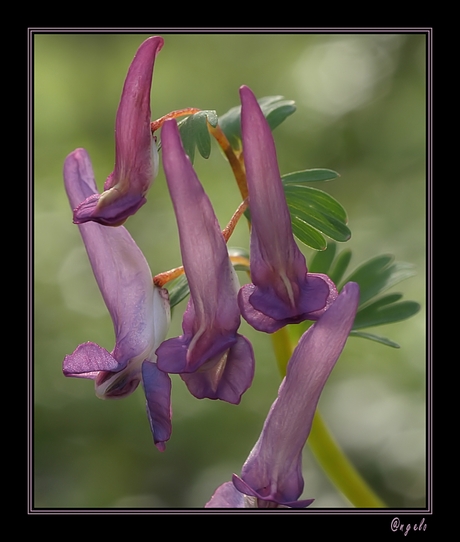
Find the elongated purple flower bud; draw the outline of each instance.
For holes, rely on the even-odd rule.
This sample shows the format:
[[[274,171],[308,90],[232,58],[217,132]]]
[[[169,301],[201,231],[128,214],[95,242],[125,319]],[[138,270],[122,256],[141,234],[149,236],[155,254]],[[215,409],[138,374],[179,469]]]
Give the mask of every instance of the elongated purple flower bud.
[[[183,149],[177,124],[174,120],[167,120],[162,129],[163,165],[177,220],[183,265],[190,289],[190,300],[183,318],[183,334],[179,337],[167,340],[157,349],[158,367],[168,373],[179,373],[193,395],[199,398],[221,399],[231,403],[239,404],[242,394],[251,384],[254,372],[254,358],[252,348],[248,340],[237,333],[240,323],[240,314],[237,301],[238,281],[228,255],[226,244],[210,201],[205,193],[188,157]]]
[[[287,372],[278,392],[278,397],[272,405],[259,438],[242,468],[241,476],[233,475],[233,489],[228,481],[217,489],[207,507],[304,507],[309,505],[313,499],[298,500],[302,493],[304,485],[302,474],[302,451],[310,433],[314,415],[322,390],[344,347],[353,324],[359,301],[359,286],[351,282],[344,287],[342,292],[326,312],[302,336],[287,366]]]
[[[242,316],[257,330],[271,333],[290,323],[298,323],[306,319],[315,320],[324,313],[337,296],[335,285],[326,275],[308,273],[305,258],[298,248],[293,236],[290,216],[282,185],[272,133],[254,94],[247,86],[241,86],[240,91],[242,105],[241,116],[241,125],[244,159],[249,197],[249,204],[251,216],[250,267],[252,283],[243,286],[239,294],[239,304]]]

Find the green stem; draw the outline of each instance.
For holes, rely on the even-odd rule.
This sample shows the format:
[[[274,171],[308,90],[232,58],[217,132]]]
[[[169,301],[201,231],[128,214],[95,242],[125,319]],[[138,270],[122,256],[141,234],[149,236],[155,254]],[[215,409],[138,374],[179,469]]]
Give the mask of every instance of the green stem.
[[[315,414],[310,434],[308,439],[308,443],[317,461],[337,488],[341,491],[354,506],[358,508],[385,508],[386,506],[373,492],[359,474],[340,448],[328,429],[318,410]]]
[[[308,443],[316,459],[327,475],[334,484],[356,508],[385,508],[386,506],[374,493],[354,467],[340,448],[338,444],[330,433],[317,409],[313,422],[311,431],[308,439]],[[292,353],[292,342],[286,327],[271,335],[276,358],[281,375],[286,375],[286,367]]]

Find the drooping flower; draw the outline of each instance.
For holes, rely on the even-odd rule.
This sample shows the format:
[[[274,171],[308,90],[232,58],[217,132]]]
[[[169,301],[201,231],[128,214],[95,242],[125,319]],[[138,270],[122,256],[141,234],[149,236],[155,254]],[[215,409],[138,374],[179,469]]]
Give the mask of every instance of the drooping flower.
[[[251,216],[250,267],[252,283],[243,286],[239,294],[239,304],[242,316],[257,330],[271,333],[290,323],[298,323],[306,319],[315,320],[324,313],[337,296],[336,287],[326,275],[308,273],[305,258],[299,249],[293,237],[291,221],[278,166],[274,141],[269,125],[252,91],[247,86],[241,86],[240,94],[242,104],[241,117],[242,142]]]
[[[151,271],[145,258],[125,227],[109,228],[94,222],[78,225],[98,285],[113,322],[116,340],[112,353],[92,342],[81,344],[71,355],[67,355],[63,362],[63,371],[66,376],[94,379],[96,395],[101,398],[122,398],[133,392],[142,380],[147,401],[147,409],[155,444],[162,451],[171,433],[170,377],[156,366],[155,349],[165,337],[169,326],[169,302],[166,291],[153,286]],[[77,149],[66,158],[64,166],[64,181],[71,207],[75,208],[75,203],[89,197],[97,191],[90,159],[85,149]]]
[[[124,85],[116,118],[115,133],[115,168],[106,180],[102,194],[96,192],[84,200],[76,203],[74,209],[74,223],[79,224],[91,221],[110,226],[118,226],[147,202],[145,196],[158,172],[159,159],[156,140],[151,131],[150,93],[155,59],[164,42],[163,37],[153,36],[144,41],[139,48],[130,66]]]
[[[241,476],[233,475],[232,482],[227,482],[218,488],[206,506],[210,508],[267,508],[286,507],[301,508],[309,505],[314,499],[298,500],[302,493],[304,485],[302,474],[302,451],[310,432],[314,415],[321,393],[330,374],[344,347],[355,317],[359,300],[359,286],[351,282],[345,286],[340,294],[325,313],[302,336],[288,364],[286,375],[279,389],[278,397],[273,404],[266,419],[261,435],[243,466]]]
[[[183,265],[190,289],[190,299],[182,321],[183,335],[167,340],[157,349],[158,367],[168,373],[179,373],[192,394],[198,398],[220,399],[235,404],[239,403],[242,395],[251,384],[254,372],[254,357],[251,343],[237,332],[240,324],[240,314],[237,302],[238,280],[229,258],[226,244],[211,204],[183,148],[177,124],[174,120],[167,120],[162,127],[162,140],[163,165],[177,220]]]

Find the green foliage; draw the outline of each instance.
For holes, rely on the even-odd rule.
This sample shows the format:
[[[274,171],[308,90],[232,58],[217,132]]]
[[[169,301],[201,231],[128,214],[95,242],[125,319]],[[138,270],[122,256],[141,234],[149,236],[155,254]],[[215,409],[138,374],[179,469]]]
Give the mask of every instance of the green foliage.
[[[337,172],[327,169],[316,168],[289,173],[281,177],[291,217],[294,235],[303,243],[316,250],[324,250],[327,245],[324,235],[340,242],[347,241],[352,234],[347,226],[347,216],[343,207],[333,198],[324,192],[306,185],[306,183],[329,181],[340,177]],[[241,106],[236,106],[218,118],[215,111],[208,110],[199,112],[186,118],[178,123],[182,141],[185,151],[193,164],[196,148],[205,159],[209,158],[211,150],[211,140],[207,123],[215,127],[218,122],[233,148],[239,148],[241,141]],[[295,103],[280,96],[263,97],[258,101],[265,116],[272,130],[296,110]]]
[[[270,96],[259,99],[258,102],[270,126],[272,131],[290,115],[294,113],[296,109],[295,102],[291,100],[287,100],[282,96]],[[219,125],[233,148],[238,150],[241,146],[241,106],[236,106],[223,115],[219,117]]]
[[[189,288],[187,279],[184,273],[183,274],[166,285],[169,294],[170,308],[172,309],[184,299],[189,295]]]
[[[341,281],[351,260],[352,254],[351,250],[347,249],[339,253],[337,257],[334,261],[329,273],[330,278],[334,281],[335,284],[339,284]],[[336,245],[332,244],[331,247]]]
[[[402,294],[396,293],[384,296],[369,304],[362,308],[356,316],[353,329],[358,329],[376,326],[399,321],[409,318],[418,312],[420,308],[419,304],[413,301],[397,301],[402,298]]]
[[[394,257],[391,255],[382,255],[371,259],[360,266],[347,277],[344,282],[354,281],[360,285],[360,306],[364,306],[369,301],[377,295],[405,279],[409,278],[415,275],[414,265],[403,262],[394,262]]]
[[[211,110],[204,110],[187,117],[178,123],[180,133],[185,152],[189,157],[192,163],[194,162],[195,152],[195,146],[203,158],[209,158],[211,151],[211,139],[208,128],[207,123],[214,127],[217,126],[218,120],[216,112]]]
[[[378,295],[400,282],[415,275],[415,272],[412,265],[402,262],[394,262],[394,257],[390,255],[384,255],[373,258],[364,263],[344,279],[345,272],[351,259],[351,251],[345,250],[336,257],[336,245],[332,242],[325,251],[317,253],[311,263],[309,271],[311,272],[328,274],[337,285],[339,290],[348,282],[352,281],[358,283],[360,287],[360,300],[351,335],[379,342],[392,347],[399,348],[398,344],[384,337],[356,330],[397,322],[409,318],[417,313],[420,309],[420,305],[414,301],[401,301],[402,294],[394,293],[379,297]]]
[[[381,343],[381,344],[389,346],[393,348],[400,348],[400,345],[389,339],[385,337],[379,336],[369,333],[352,330],[350,333],[350,336],[360,337],[363,338],[377,342]]]
[[[290,182],[286,183],[282,180],[287,203],[291,216],[294,235],[303,243],[316,250],[325,250],[327,243],[322,233],[339,242],[345,242],[352,236],[347,224],[347,215],[345,209],[330,195],[320,190],[306,186],[301,183],[295,184]]]
[[[308,182],[320,182],[333,180],[341,176],[338,173],[332,170],[328,169],[314,168],[290,173],[282,176],[283,183],[285,186],[292,185],[302,185]]]

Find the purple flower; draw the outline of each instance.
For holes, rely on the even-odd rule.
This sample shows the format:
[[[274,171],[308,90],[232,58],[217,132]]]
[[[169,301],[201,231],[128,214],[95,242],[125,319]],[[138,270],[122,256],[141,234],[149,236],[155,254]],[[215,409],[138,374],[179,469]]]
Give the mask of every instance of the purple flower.
[[[149,38],[141,44],[130,66],[125,82],[116,118],[115,135],[115,169],[106,180],[103,194],[94,193],[83,201],[74,202],[74,223],[79,224],[91,221],[110,226],[118,226],[147,202],[145,196],[158,172],[159,161],[156,140],[151,131],[150,93],[155,59],[164,42],[163,38],[155,36]]]
[[[113,321],[116,341],[113,351],[109,352],[95,343],[89,342],[79,345],[73,354],[66,356],[63,363],[63,371],[66,376],[94,379],[96,395],[101,398],[122,398],[133,392],[142,380],[147,400],[147,410],[156,446],[163,451],[165,447],[164,442],[169,439],[171,432],[170,377],[158,369],[154,352],[166,335],[169,324],[169,303],[166,292],[153,286],[151,271],[142,253],[124,226],[117,228],[108,228],[94,222],[78,225],[99,288]],[[64,178],[66,190],[72,209],[77,202],[89,197],[97,191],[90,159],[85,149],[77,149],[66,158],[64,166]]]
[[[308,273],[305,258],[298,248],[293,236],[290,216],[285,197],[277,161],[275,145],[270,128],[254,95],[248,87],[242,86],[239,90],[242,104],[241,117],[241,125],[244,159],[249,197],[249,206],[251,215],[250,266],[252,284],[244,285],[239,294],[239,304],[242,316],[257,330],[271,333],[290,323],[298,323],[306,319],[315,320],[324,313],[337,296],[336,287],[326,275]]]
[[[248,340],[237,333],[240,323],[240,314],[237,302],[238,279],[229,259],[226,244],[210,201],[205,193],[188,157],[183,148],[177,124],[174,120],[168,120],[163,124],[162,133],[163,165],[177,220],[183,265],[190,289],[190,298],[182,323],[183,335],[167,340],[157,349],[158,367],[167,373],[179,373],[192,394],[198,398],[220,399],[235,404],[239,403],[242,395],[251,384],[254,372],[254,359],[252,347]]]
[[[286,507],[301,508],[309,505],[313,499],[298,500],[302,493],[304,484],[302,474],[302,451],[311,429],[313,418],[323,387],[343,349],[352,326],[359,302],[359,286],[351,281],[343,289],[341,293],[326,312],[302,336],[288,364],[286,376],[279,389],[278,397],[273,404],[266,419],[261,435],[243,466],[240,478],[234,474],[231,482],[227,482],[218,488],[206,506],[210,508],[236,508],[245,507],[265,508]]]

